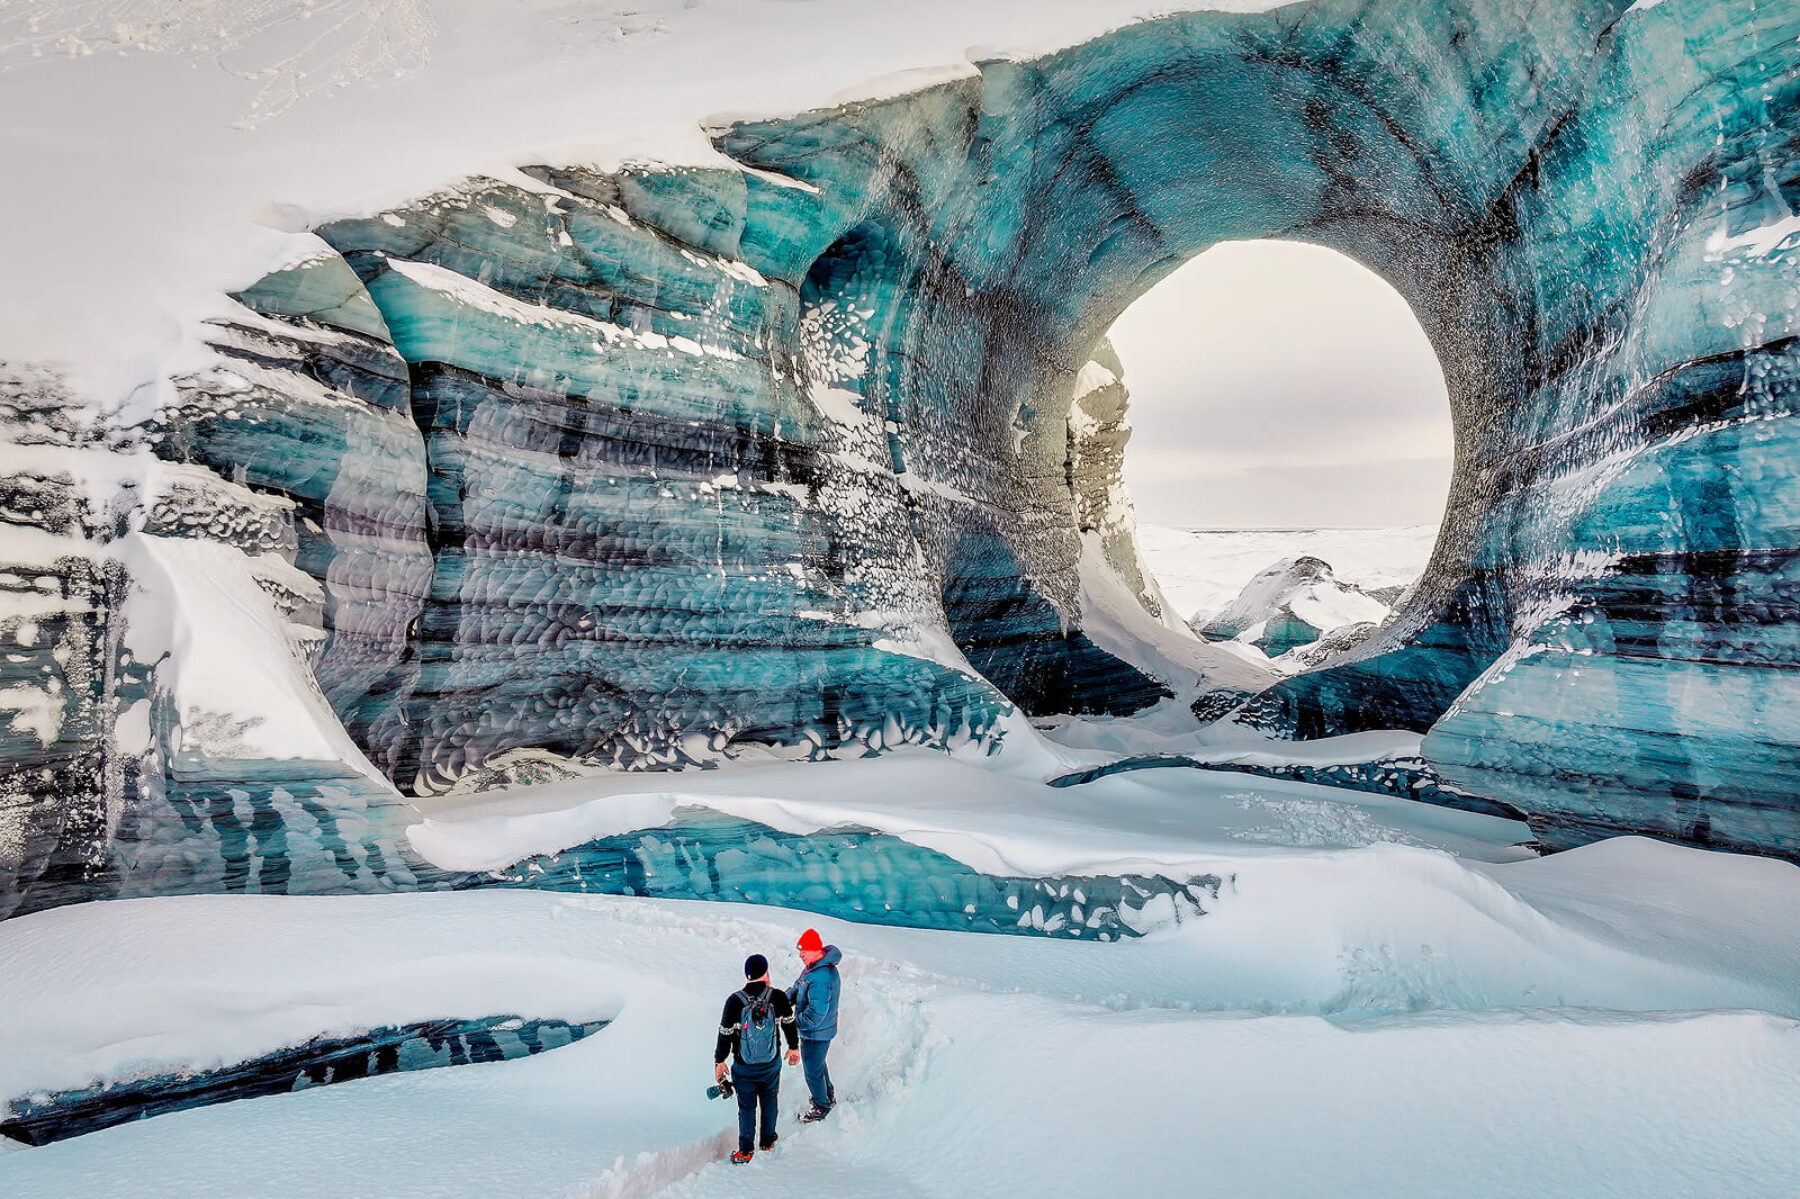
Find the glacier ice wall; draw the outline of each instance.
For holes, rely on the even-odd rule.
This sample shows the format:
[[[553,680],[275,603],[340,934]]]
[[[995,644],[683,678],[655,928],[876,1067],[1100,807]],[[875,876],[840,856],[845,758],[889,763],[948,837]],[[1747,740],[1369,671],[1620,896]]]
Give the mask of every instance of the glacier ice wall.
[[[1160,618],[1106,492],[1119,432],[1102,334],[1124,307],[1188,257],[1221,240],[1277,236],[1326,244],[1376,269],[1410,301],[1445,365],[1459,448],[1448,513],[1430,568],[1396,621],[1331,665],[1278,683],[1222,657],[1200,670],[1201,709],[1302,738],[1380,726],[1428,730],[1426,758],[1449,785],[1526,810],[1552,842],[1621,829],[1790,855],[1800,853],[1795,401],[1800,319],[1800,10],[1714,0],[1406,3],[1401,0],[1316,0],[1257,15],[1190,13],[1147,22],[1038,60],[983,60],[972,75],[902,95],[712,130],[727,164],[708,168],[533,168],[320,229],[317,255],[242,292],[242,317],[211,326],[212,365],[172,377],[159,417],[96,449],[152,464],[115,480],[11,463],[6,521],[39,534],[9,565],[7,736],[0,861],[6,892],[241,884],[221,848],[292,839],[284,887],[422,886],[428,874],[397,840],[404,790],[436,791],[506,751],[531,747],[643,769],[709,764],[749,742],[800,755],[991,743],[1007,710],[1130,713],[1181,689],[1083,606],[1087,570],[1110,569]],[[130,573],[108,545],[140,537],[207,539],[255,561],[293,652],[367,761],[350,768],[243,744],[165,698],[176,659],[136,657],[119,615]],[[96,439],[58,424],[49,388],[21,375],[7,382],[9,441]]]

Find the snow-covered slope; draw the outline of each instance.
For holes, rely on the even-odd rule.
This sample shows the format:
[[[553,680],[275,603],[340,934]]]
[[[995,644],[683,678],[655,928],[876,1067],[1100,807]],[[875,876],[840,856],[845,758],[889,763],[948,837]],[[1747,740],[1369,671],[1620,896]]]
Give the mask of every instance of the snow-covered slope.
[[[418,838],[434,858],[489,853],[488,865],[591,837],[708,808],[787,827],[877,827],[991,870],[1137,869],[1221,878],[1204,911],[1166,906],[1137,938],[1107,944],[877,927],[763,906],[495,890],[371,897],[206,896],[77,905],[0,923],[0,1102],[174,1072],[214,1071],[309,1041],[412,1022],[488,1017],[611,1022],[584,1041],[519,1060],[382,1076],[177,1112],[32,1149],[0,1147],[0,1193],[30,1199],[96,1192],[127,1199],[380,1195],[466,1199],[780,1195],[824,1186],[849,1197],[1061,1193],[1191,1196],[1199,1162],[1211,1184],[1266,1196],[1339,1196],[1782,1197],[1799,1162],[1790,1132],[1800,1109],[1800,868],[1626,838],[1541,860],[1506,846],[1516,824],[1402,801],[1172,770],[1123,775],[1057,793],[931,754],[822,765],[777,764],[683,777],[681,792],[629,792],[627,778],[576,779],[507,795],[443,798]],[[799,968],[788,945],[810,925],[846,951],[844,1004],[831,1064],[842,1102],[826,1125],[795,1124],[804,1096],[796,1071],[784,1076],[782,1142],[742,1171],[727,1165],[733,1111],[703,1098],[717,1011],[747,953],[768,953],[781,983]],[[1075,753],[1042,745],[1043,767]]]
[[[431,1015],[503,1010],[615,1021],[588,1041],[525,1060],[389,1076],[179,1113],[0,1158],[0,1187],[9,1197],[316,1197],[769,1196],[821,1190],[866,1197],[1079,1193],[1190,1196],[1195,1185],[1257,1196],[1494,1196],[1777,1199],[1800,1166],[1791,1131],[1800,1115],[1800,943],[1788,914],[1800,900],[1800,870],[1638,841],[1621,841],[1539,861],[1476,868],[1435,851],[1391,845],[1243,859],[1217,912],[1135,943],[1105,946],[870,928],[768,909],[497,892],[330,899],[204,897],[82,905],[0,925],[0,1095],[128,1074],[161,1063],[217,1064],[309,1035]],[[804,1087],[784,1076],[782,1143],[743,1170],[724,1164],[733,1112],[703,1098],[716,1013],[748,952],[769,953],[781,983],[799,967],[788,945],[813,923],[846,952],[844,1008],[831,1062],[842,1104],[823,1126],[794,1125]]]
[[[1232,774],[1173,770],[1121,775],[1063,789],[931,753],[902,751],[877,759],[811,764],[775,763],[660,778],[608,775],[501,792],[423,801],[425,820],[409,829],[410,841],[428,860],[449,870],[490,871],[624,833],[648,833],[700,812],[717,812],[777,830],[808,834],[839,828],[871,829],[943,854],[986,875],[1040,877],[1161,873],[1180,878],[1229,873],[1240,856],[1258,857],[1271,845],[1355,848],[1379,842],[1427,846],[1482,861],[1514,861],[1533,855],[1517,847],[1530,833],[1518,822],[1384,797]],[[1070,760],[1100,758],[1045,745]]]

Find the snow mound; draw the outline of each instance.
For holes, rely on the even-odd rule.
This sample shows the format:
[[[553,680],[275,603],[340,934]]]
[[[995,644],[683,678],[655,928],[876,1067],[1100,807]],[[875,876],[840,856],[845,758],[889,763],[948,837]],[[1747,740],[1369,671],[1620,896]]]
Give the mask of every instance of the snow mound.
[[[607,1034],[528,1059],[373,1078],[164,1116],[0,1158],[0,1188],[23,1199],[81,1193],[103,1178],[107,1194],[211,1199],[216,1196],[712,1196],[809,1192],[912,1195],[1086,1193],[1191,1196],[1196,1161],[1229,1194],[1342,1195],[1621,1196],[1790,1193],[1799,1110],[1800,868],[1628,839],[1534,861],[1482,866],[1397,843],[1244,859],[1218,912],[1137,942],[1104,946],[851,925],[776,909],[493,891],[318,899],[211,896],[84,904],[0,925],[0,1095],[141,1069],[148,1060],[214,1062],[278,1047],[304,1029],[495,1005],[616,1017]],[[783,1143],[746,1174],[724,1163],[734,1112],[703,1097],[716,1014],[747,952],[767,952],[783,984],[800,968],[788,945],[809,924],[846,951],[844,1003],[831,1065],[843,1103],[825,1126],[792,1127],[805,1093],[794,1074],[782,1089]],[[1044,1136],[1045,1096],[1061,1097],[1055,1136]]]
[[[932,752],[898,751],[883,758],[734,767],[667,778],[650,788],[644,776],[598,776],[508,791],[424,801],[426,819],[407,830],[413,849],[448,871],[491,871],[591,841],[665,826],[687,811],[708,810],[789,833],[810,834],[845,827],[874,830],[936,852],[988,875],[1029,878],[1150,873],[1181,877],[1228,874],[1246,857],[1283,851],[1268,832],[1267,811],[1311,812],[1312,827],[1304,839],[1279,844],[1343,849],[1389,840],[1497,861],[1532,856],[1515,846],[1530,835],[1521,823],[1370,794],[1228,773],[1169,770],[1115,776],[1079,787],[1055,788],[1034,779],[1013,778]]]

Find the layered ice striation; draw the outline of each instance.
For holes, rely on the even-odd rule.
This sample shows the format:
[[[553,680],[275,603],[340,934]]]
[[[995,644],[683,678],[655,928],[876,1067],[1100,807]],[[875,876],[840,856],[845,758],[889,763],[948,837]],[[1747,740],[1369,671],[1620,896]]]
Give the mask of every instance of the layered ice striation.
[[[133,766],[114,750],[119,694],[142,679],[120,643],[120,617],[127,572],[104,551],[107,538],[120,531],[136,494],[119,480],[112,463],[129,451],[130,441],[98,432],[77,399],[52,372],[0,366],[0,581],[0,919],[13,914],[32,891],[82,897],[105,872],[117,824],[120,776]]]
[[[931,613],[901,563],[876,559],[905,532],[861,521],[867,484],[828,454],[827,424],[799,388],[796,294],[737,257],[683,241],[631,216],[615,180],[542,172],[551,182],[536,190],[498,184],[439,199],[419,211],[336,225],[323,231],[361,276],[412,369],[411,409],[425,446],[432,572],[415,633],[416,673],[406,697],[372,696],[371,742],[397,782],[436,790],[495,753],[530,745],[634,769],[707,763],[736,741],[772,742],[821,753],[841,745],[940,744],[985,736],[1004,702],[982,681],[902,644]]]
[[[1800,10],[1728,2],[1315,0],[1260,14],[1180,13],[1032,61],[982,60],[973,74],[898,96],[712,130],[724,163],[708,168],[533,168],[320,229],[314,253],[242,293],[239,315],[208,326],[211,360],[173,375],[156,418],[113,433],[72,417],[52,381],[6,377],[4,783],[0,813],[0,911],[137,888],[358,889],[432,882],[400,842],[405,792],[440,791],[502,754],[528,749],[640,770],[712,765],[755,745],[799,757],[875,753],[898,744],[992,747],[1008,711],[1129,714],[1171,696],[1287,736],[1413,728],[1444,785],[1523,809],[1552,844],[1625,829],[1766,852],[1800,855],[1797,596],[1800,356]],[[1459,448],[1445,525],[1427,574],[1381,631],[1315,670],[1282,680],[1200,641],[1169,659],[1170,620],[1130,551],[1129,514],[1112,483],[1126,423],[1104,329],[1162,276],[1216,241],[1276,236],[1332,246],[1378,271],[1411,302],[1445,366]],[[254,687],[193,666],[216,625],[268,643]],[[171,599],[196,564],[242,602],[203,611],[205,593]]]

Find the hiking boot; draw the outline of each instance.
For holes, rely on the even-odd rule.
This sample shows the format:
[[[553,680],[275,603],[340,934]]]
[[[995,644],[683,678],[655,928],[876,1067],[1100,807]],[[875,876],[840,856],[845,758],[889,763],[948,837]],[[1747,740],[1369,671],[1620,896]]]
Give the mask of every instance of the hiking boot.
[[[759,1148],[765,1152],[771,1150],[779,1139],[779,1135],[775,1134],[760,1143]]]
[[[733,1164],[745,1164],[750,1162],[753,1157],[753,1153],[748,1151],[736,1151],[731,1155],[730,1160]]]
[[[800,1115],[799,1120],[804,1123],[818,1122],[826,1118],[829,1113],[830,1108],[822,1108],[814,1102],[805,1112]]]

